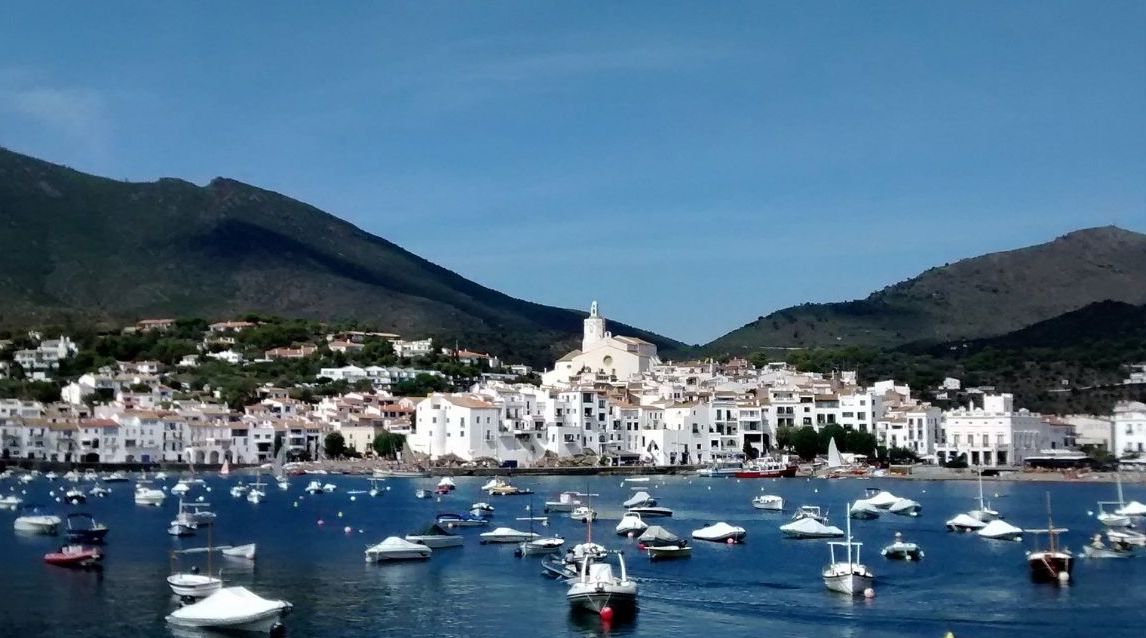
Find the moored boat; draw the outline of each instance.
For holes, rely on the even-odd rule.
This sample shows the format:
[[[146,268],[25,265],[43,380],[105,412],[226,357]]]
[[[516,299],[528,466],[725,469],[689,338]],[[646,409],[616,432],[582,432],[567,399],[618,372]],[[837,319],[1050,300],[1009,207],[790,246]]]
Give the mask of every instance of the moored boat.
[[[88,568],[97,566],[104,556],[98,548],[85,546],[78,544],[62,546],[58,551],[45,554],[43,558],[46,563],[59,566]]]
[[[66,527],[65,534],[69,540],[79,543],[102,543],[109,530],[107,526],[97,522],[91,514],[84,512],[70,513],[66,516]]]
[[[227,557],[234,558],[239,558],[247,560],[255,560],[257,549],[257,543],[250,543],[229,547],[220,548],[221,554]]]
[[[586,505],[581,505],[573,509],[570,513],[570,518],[585,523],[596,520],[597,516],[597,512],[593,509]]]
[[[617,534],[622,536],[637,535],[644,531],[648,528],[648,524],[643,521],[639,513],[631,512],[627,512],[622,518],[615,528]]]
[[[21,515],[14,520],[13,527],[15,531],[33,534],[48,535],[56,535],[63,521],[59,516],[41,513],[36,506],[24,504],[21,511]]]
[[[674,511],[669,508],[661,506],[638,506],[636,507],[628,508],[627,512],[632,513],[636,513],[645,518],[652,517],[672,517]]]
[[[693,531],[691,535],[693,539],[703,540],[713,542],[723,542],[733,544],[742,542],[746,536],[746,530],[738,526],[734,526],[724,522],[718,522],[698,529]]]
[[[769,511],[783,511],[784,498],[774,495],[760,495],[752,498],[752,504],[754,508]]]
[[[396,536],[392,536],[375,545],[368,547],[364,552],[366,562],[371,563],[389,561],[418,560],[428,559],[432,553],[432,549],[427,545],[411,542]]]
[[[480,534],[481,544],[496,543],[518,543],[533,540],[539,537],[538,534],[530,532],[523,532],[506,527],[499,527],[494,530]]]
[[[979,530],[985,527],[987,524],[969,514],[964,513],[956,516],[945,523],[946,528],[950,531],[963,532],[967,532]]]
[[[995,519],[976,531],[976,533],[981,537],[993,540],[1021,541],[1023,530],[1000,519]]]
[[[638,547],[644,549],[652,560],[663,559],[681,558],[688,557],[691,553],[691,549],[686,540],[679,537],[661,526],[649,526],[638,538]]]
[[[874,579],[871,570],[860,562],[860,551],[862,543],[854,541],[851,536],[850,517],[847,522],[846,541],[829,541],[829,545],[831,561],[822,571],[822,577],[826,587],[832,591],[849,595],[864,595],[869,590]],[[846,560],[837,562],[834,551],[837,546],[846,548]]]
[[[453,534],[448,531],[438,523],[433,523],[411,534],[405,535],[405,540],[411,542],[425,545],[433,549],[458,546],[462,546],[464,538],[461,535]]]
[[[638,584],[629,578],[623,556],[617,552],[620,575],[614,575],[611,564],[604,562],[594,562],[587,558],[581,563],[579,575],[571,584],[566,596],[572,608],[587,610],[601,615],[607,621],[616,615],[630,615],[637,610]]]
[[[854,502],[849,509],[849,518],[864,520],[877,519],[880,515],[881,509],[877,507],[870,502],[862,499]]]
[[[1032,580],[1038,582],[1049,582],[1061,584],[1065,584],[1070,581],[1073,564],[1073,555],[1067,550],[1059,548],[1057,542],[1058,536],[1068,530],[1064,528],[1055,528],[1051,517],[1050,496],[1048,491],[1046,495],[1048,522],[1047,529],[1029,529],[1024,531],[1035,534],[1046,534],[1048,540],[1046,548],[1035,550],[1027,554],[1027,560]]]
[[[845,536],[844,531],[834,526],[828,525],[816,519],[808,517],[794,520],[779,527],[782,534],[790,538],[803,539],[836,538]]]
[[[901,533],[896,532],[894,542],[885,547],[881,551],[881,555],[889,559],[895,560],[916,561],[920,560],[924,557],[924,553],[920,547],[915,543],[903,541]]]
[[[453,527],[474,527],[488,525],[490,521],[483,517],[466,514],[465,515],[450,513],[441,513],[436,518],[437,524],[442,525],[448,528]]]
[[[176,626],[196,628],[257,633],[270,633],[280,622],[282,616],[291,610],[291,604],[285,601],[264,599],[243,587],[230,587],[219,589],[200,601],[180,608],[165,617],[168,623]]]
[[[579,498],[582,495],[578,492],[562,492],[556,500],[548,501],[545,502],[545,512],[571,512],[577,506],[582,504]]]

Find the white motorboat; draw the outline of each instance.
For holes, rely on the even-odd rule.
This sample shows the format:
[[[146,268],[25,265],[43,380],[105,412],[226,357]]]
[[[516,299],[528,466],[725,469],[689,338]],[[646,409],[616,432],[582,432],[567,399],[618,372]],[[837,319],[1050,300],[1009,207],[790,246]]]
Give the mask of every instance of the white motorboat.
[[[606,562],[595,562],[588,558],[583,559],[578,578],[571,584],[567,594],[567,600],[574,609],[583,609],[600,614],[607,619],[613,618],[613,614],[631,614],[636,611],[638,588],[637,583],[628,578],[625,562],[622,555],[617,553],[621,576],[615,576],[611,565]]]
[[[1109,546],[1103,543],[1101,534],[1095,534],[1091,542],[1084,547],[1083,554],[1086,558],[1129,558],[1134,556],[1133,548],[1128,544],[1117,542],[1112,542]]]
[[[551,555],[541,563],[546,575],[571,582],[579,576],[581,564],[586,558],[592,561],[598,561],[606,559],[610,551],[600,545],[589,540],[584,543],[580,543],[568,549],[562,555]]]
[[[452,478],[448,476],[441,478],[438,483],[436,487],[440,490],[447,490],[451,491],[456,489],[456,485]]]
[[[793,515],[792,520],[795,521],[808,518],[824,523],[828,520],[826,515],[821,512],[821,508],[817,506],[802,505]]]
[[[832,541],[828,543],[830,551],[831,561],[822,571],[822,575],[825,585],[829,590],[849,595],[864,595],[871,586],[874,577],[870,569],[860,562],[860,551],[862,543],[854,541],[852,537],[849,518],[847,522],[846,541]],[[846,561],[837,562],[834,552],[837,546],[846,548]]]
[[[433,523],[414,533],[405,536],[405,540],[411,542],[421,544],[434,549],[458,546],[462,546],[464,538],[461,535],[453,534],[437,523]]]
[[[522,542],[519,546],[515,553],[520,556],[542,555],[551,554],[558,551],[565,544],[566,540],[558,536],[550,537],[536,538],[532,540]]]
[[[284,476],[277,476],[276,481],[277,485],[280,490],[288,490],[290,485],[288,479]]]
[[[849,518],[864,520],[877,519],[880,515],[881,509],[866,500],[857,500],[849,507]]]
[[[946,527],[949,531],[966,532],[979,530],[985,527],[986,523],[971,515],[972,514],[962,513],[951,519],[946,522]]]
[[[687,542],[661,526],[649,526],[638,538],[638,546],[646,551],[652,560],[688,557],[691,553],[691,548]]]
[[[984,523],[1003,517],[999,512],[991,508],[989,502],[985,501],[982,480],[982,471],[980,470],[978,474],[978,508],[968,513],[969,516]]]
[[[647,491],[638,491],[630,498],[623,502],[622,507],[629,508],[644,506],[655,506],[657,502]]]
[[[813,518],[808,517],[797,519],[779,527],[782,534],[790,538],[803,539],[836,538],[845,536],[844,531],[834,526],[828,525]]]
[[[487,492],[487,493],[491,490],[507,486],[507,483],[498,477],[494,477],[480,488],[482,492]]]
[[[752,501],[753,508],[771,511],[782,511],[784,501],[782,497],[774,495],[761,495],[753,498]]]
[[[426,489],[417,489],[415,493],[415,497],[419,499],[428,499],[433,498],[433,491]]]
[[[901,499],[888,491],[870,487],[867,491],[868,496],[862,500],[874,507],[881,509],[887,509]]]
[[[168,475],[164,472],[160,471],[155,474],[153,478],[157,481],[163,481],[167,479]]]
[[[492,517],[495,511],[494,507],[485,502],[476,502],[471,505],[470,513],[475,516],[486,518]]]
[[[716,542],[723,542],[732,544],[742,542],[746,535],[746,530],[738,526],[734,526],[724,522],[718,522],[693,531],[690,536],[695,539]]]
[[[181,537],[191,536],[195,534],[196,526],[176,521],[172,521],[169,525],[167,532],[170,536]]]
[[[722,460],[713,463],[706,467],[697,470],[695,475],[708,478],[723,478],[732,477],[738,472],[743,471],[743,463],[739,460]]]
[[[40,514],[32,513],[17,517],[14,521],[13,527],[15,531],[33,534],[48,535],[54,535],[58,534],[62,519],[58,516],[47,514]]]
[[[365,551],[365,561],[371,563],[387,561],[420,560],[428,559],[433,551],[428,545],[411,542],[396,536],[392,536],[375,545],[368,547]]]
[[[484,526],[489,524],[489,519],[471,514],[462,515],[450,513],[441,513],[436,518],[436,522],[449,528],[458,527],[471,527]]]
[[[23,503],[23,499],[14,495],[7,495],[9,496],[0,497],[0,509],[15,509]]]
[[[1023,530],[1010,524],[1005,521],[997,519],[990,522],[976,532],[981,537],[993,540],[1021,541]]]
[[[268,634],[280,623],[281,617],[292,609],[291,604],[285,601],[264,599],[243,587],[228,587],[219,589],[200,601],[180,608],[166,617],[167,622],[172,625],[183,627]]]
[[[182,517],[198,526],[212,525],[217,517],[216,513],[210,510],[210,503],[202,502],[184,503],[181,498],[179,512]]]
[[[86,503],[86,495],[82,490],[77,487],[73,487],[66,490],[64,498],[65,501],[72,504]]]
[[[578,492],[562,492],[555,501],[545,501],[545,512],[571,512],[577,506],[582,504],[579,498],[582,495]]]
[[[230,492],[231,495],[236,498],[240,498],[247,492],[248,488],[245,484],[240,484],[235,485],[231,487]]]
[[[494,543],[519,543],[533,540],[539,538],[538,534],[530,532],[523,532],[505,527],[501,527],[494,530],[480,534],[481,544]]]
[[[150,482],[140,481],[136,484],[134,495],[134,502],[139,505],[154,506],[161,506],[167,495],[161,490],[150,487]]]
[[[638,535],[648,528],[648,524],[642,520],[640,514],[632,512],[628,512],[622,518],[615,528],[618,535],[626,536],[633,535]]]
[[[59,477],[58,474],[53,471],[50,471],[43,475],[47,480],[52,481],[56,480]]]
[[[255,484],[252,484],[247,492],[246,498],[250,503],[257,504],[266,498],[265,485],[261,480],[261,476],[257,476]]]
[[[673,511],[669,508],[661,506],[640,506],[628,508],[627,512],[640,514],[643,518],[656,517],[672,517]]]
[[[170,489],[171,494],[178,496],[182,496],[189,492],[191,488],[187,483],[183,482],[177,482],[177,484]]]
[[[101,498],[105,497],[111,493],[111,490],[105,487],[99,485],[95,485],[89,490],[88,494],[96,497]]]
[[[232,558],[239,558],[247,560],[255,560],[257,548],[257,543],[249,543],[249,544],[220,548],[222,555]]]
[[[1121,543],[1132,546],[1142,547],[1146,547],[1146,534],[1126,528],[1116,529],[1111,528],[1106,531],[1107,538],[1113,543]]]
[[[320,494],[324,492],[321,482],[317,481],[310,481],[304,490],[307,494]]]
[[[322,487],[323,492],[330,493],[334,492],[337,488],[336,484],[329,483],[325,483]]]
[[[886,510],[892,514],[904,516],[918,516],[921,510],[921,503],[907,498],[900,498],[889,506]]]
[[[378,469],[375,469],[371,475],[376,478],[425,478],[430,476],[430,472],[423,470]]]
[[[596,511],[586,505],[581,505],[573,509],[569,516],[573,519],[585,523],[590,522],[597,519],[597,515]]]
[[[180,572],[171,575],[167,578],[167,582],[173,593],[182,598],[204,598],[213,594],[221,589],[223,582],[221,578],[213,576],[191,572]]]
[[[924,553],[920,547],[915,543],[903,541],[901,533],[896,532],[894,542],[881,550],[881,555],[889,559],[897,560],[914,561],[920,560],[924,557]]]
[[[1141,517],[1146,516],[1146,505],[1138,501],[1130,501],[1115,511],[1116,514],[1134,517]]]
[[[642,477],[628,477],[624,479],[624,482],[633,483],[647,483],[651,481],[651,477],[646,476]]]
[[[115,471],[110,474],[106,475],[101,479],[106,483],[111,482],[125,482],[129,481],[129,478],[125,472],[121,471]]]

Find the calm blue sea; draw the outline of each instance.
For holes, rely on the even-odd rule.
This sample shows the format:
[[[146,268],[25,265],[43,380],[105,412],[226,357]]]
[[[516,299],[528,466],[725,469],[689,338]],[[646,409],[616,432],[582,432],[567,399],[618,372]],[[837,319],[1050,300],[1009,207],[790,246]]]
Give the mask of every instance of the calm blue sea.
[[[944,531],[944,520],[973,506],[977,488],[974,482],[928,482],[885,480],[751,480],[662,477],[643,485],[676,513],[662,524],[680,535],[719,519],[747,528],[747,543],[735,547],[695,542],[691,559],[653,563],[634,549],[625,555],[641,585],[639,614],[633,622],[606,627],[594,616],[570,615],[563,586],[540,576],[539,558],[514,558],[512,546],[479,545],[479,529],[462,530],[468,541],[463,548],[436,550],[428,563],[364,564],[362,548],[389,535],[402,535],[432,520],[437,511],[464,511],[473,501],[488,500],[497,507],[495,522],[521,529],[530,497],[484,497],[478,489],[488,478],[457,479],[458,490],[440,501],[415,499],[416,488],[433,486],[437,479],[388,479],[384,496],[350,498],[345,491],[369,488],[366,479],[340,476],[319,477],[339,485],[338,493],[304,496],[305,477],[295,477],[287,493],[270,486],[268,500],[256,506],[228,494],[234,478],[208,478],[211,493],[195,487],[189,498],[204,496],[220,514],[212,539],[216,544],[258,542],[258,561],[252,566],[226,561],[224,577],[266,597],[290,600],[296,608],[286,620],[288,635],[357,637],[546,636],[646,636],[660,638],[734,636],[852,637],[921,636],[993,637],[1140,636],[1146,615],[1146,555],[1132,560],[1078,561],[1071,586],[1061,587],[1030,583],[1024,556],[1031,543],[992,542]],[[0,513],[0,632],[6,636],[65,636],[76,638],[173,635],[163,620],[175,604],[165,583],[171,549],[206,544],[206,534],[176,541],[164,532],[178,505],[170,496],[162,508],[135,506],[129,483],[112,484],[113,495],[76,508],[56,504],[53,510],[86,509],[111,526],[103,572],[72,571],[43,564],[42,555],[62,543],[58,538],[17,536],[11,529],[12,512]],[[817,504],[836,513],[832,521],[843,528],[846,501],[861,497],[865,487],[880,487],[921,502],[925,510],[917,520],[888,515],[873,521],[854,521],[853,528],[876,575],[874,600],[853,600],[826,592],[818,573],[829,557],[825,542],[788,540],[777,529],[789,516],[753,510],[749,499],[762,492],[782,495],[788,507]],[[1046,526],[1044,494],[1050,490],[1056,524],[1068,527],[1066,546],[1078,549],[1098,526],[1091,515],[1096,501],[1114,499],[1114,485],[987,482],[994,506],[1020,527]],[[535,489],[534,507],[562,490],[592,491],[602,519],[594,528],[594,540],[621,550],[635,543],[612,533],[624,501],[637,485],[617,477],[512,479],[515,485]],[[918,564],[887,561],[877,553],[898,531],[923,546],[927,558]],[[585,538],[585,526],[554,514],[551,529],[573,540]],[[60,487],[41,479],[26,487],[28,500],[49,502],[48,490]],[[1127,486],[1125,496],[1146,502],[1146,487]]]

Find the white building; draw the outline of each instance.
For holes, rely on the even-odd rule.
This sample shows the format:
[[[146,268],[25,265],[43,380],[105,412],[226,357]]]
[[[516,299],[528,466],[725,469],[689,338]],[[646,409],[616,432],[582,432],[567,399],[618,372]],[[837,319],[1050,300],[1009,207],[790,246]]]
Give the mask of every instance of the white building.
[[[583,372],[602,374],[620,380],[625,380],[646,372],[659,363],[656,345],[634,337],[614,336],[606,330],[606,320],[599,315],[597,302],[593,301],[589,316],[584,320],[582,347],[567,354],[557,361],[554,370],[546,372],[542,375],[544,385],[557,386],[570,383],[572,379]]]
[[[424,356],[428,356],[434,352],[433,342],[432,338],[418,340],[408,340],[394,339],[391,342],[395,355],[405,358],[411,358]]]
[[[1014,410],[1012,394],[990,395],[983,395],[983,407],[965,407],[946,412],[937,452],[939,462],[944,463],[965,455],[970,466],[1022,466],[1026,457],[1038,455],[1042,450],[1064,449],[1068,442],[1064,429],[1051,426],[1041,415],[1024,410]]]
[[[1146,454],[1146,404],[1138,402],[1120,402],[1115,405],[1113,422],[1114,426],[1114,440],[1112,453],[1120,457]]]

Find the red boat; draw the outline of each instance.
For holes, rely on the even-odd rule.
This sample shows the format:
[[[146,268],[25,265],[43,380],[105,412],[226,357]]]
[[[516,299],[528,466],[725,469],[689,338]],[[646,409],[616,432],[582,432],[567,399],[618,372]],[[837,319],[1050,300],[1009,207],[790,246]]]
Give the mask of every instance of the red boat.
[[[738,478],[795,478],[798,468],[797,464],[786,464],[781,461],[773,459],[761,459],[750,463],[742,470],[735,472],[734,476]]]
[[[44,559],[49,564],[68,567],[90,567],[97,566],[104,556],[97,548],[78,545],[68,545],[62,547],[56,552],[45,554]]]

